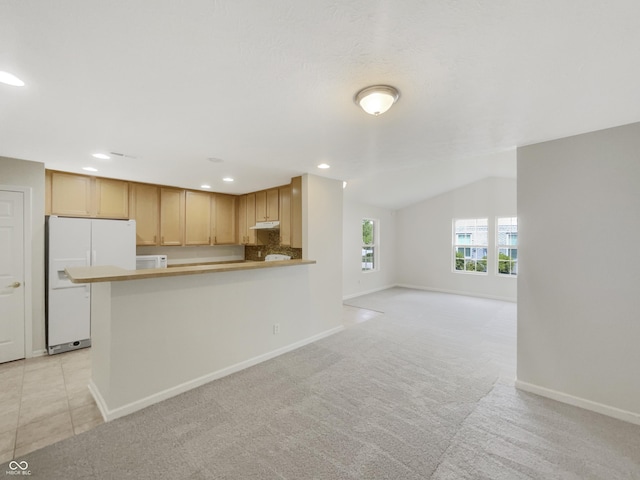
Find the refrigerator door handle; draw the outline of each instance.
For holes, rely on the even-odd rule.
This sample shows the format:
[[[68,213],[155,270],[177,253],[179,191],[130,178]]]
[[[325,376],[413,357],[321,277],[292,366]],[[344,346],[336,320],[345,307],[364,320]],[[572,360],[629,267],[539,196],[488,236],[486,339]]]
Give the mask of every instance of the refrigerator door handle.
[[[96,250],[93,250],[92,253],[92,259],[91,266],[96,265],[97,261],[97,254]]]
[[[86,259],[86,266],[91,266],[91,262],[90,251],[86,251],[86,255],[85,253]]]

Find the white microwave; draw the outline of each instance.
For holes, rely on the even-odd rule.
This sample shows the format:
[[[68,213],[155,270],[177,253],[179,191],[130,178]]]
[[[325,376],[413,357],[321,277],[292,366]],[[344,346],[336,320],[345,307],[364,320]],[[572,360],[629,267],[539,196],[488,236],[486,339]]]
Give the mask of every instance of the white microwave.
[[[137,255],[136,258],[136,270],[143,269],[167,268],[167,255]]]

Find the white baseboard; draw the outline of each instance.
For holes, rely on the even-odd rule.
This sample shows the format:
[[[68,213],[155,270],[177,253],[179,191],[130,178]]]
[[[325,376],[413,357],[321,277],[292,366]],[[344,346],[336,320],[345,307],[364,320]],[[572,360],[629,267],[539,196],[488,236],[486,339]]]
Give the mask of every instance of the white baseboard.
[[[521,381],[516,379],[515,384],[516,388],[531,393],[555,400],[564,403],[578,407],[634,424],[640,425],[640,413],[635,413],[575,396],[554,390]]]
[[[30,356],[26,358],[31,358],[44,356],[47,355],[47,350],[45,349],[41,349],[43,350],[36,350],[32,351]]]
[[[205,384],[217,379],[224,377],[294,350],[344,330],[343,325],[331,329],[286,346],[246,360],[181,384],[156,393],[131,403],[110,410],[107,404],[96,385],[91,380],[89,388],[105,421],[109,421],[127,415]]]
[[[388,285],[369,290],[343,296],[342,299],[343,301],[346,300],[369,294],[388,289],[395,287],[397,285]]]
[[[443,289],[423,286],[404,284],[397,284],[396,287],[398,287],[436,292],[443,293],[466,296],[476,297],[510,302],[515,303],[517,302],[517,298],[504,297],[500,296],[490,295],[473,292],[453,290]]]
[[[93,379],[91,379],[88,386],[90,392],[94,399],[105,422],[109,420],[107,407],[105,401],[96,385],[94,384]]]

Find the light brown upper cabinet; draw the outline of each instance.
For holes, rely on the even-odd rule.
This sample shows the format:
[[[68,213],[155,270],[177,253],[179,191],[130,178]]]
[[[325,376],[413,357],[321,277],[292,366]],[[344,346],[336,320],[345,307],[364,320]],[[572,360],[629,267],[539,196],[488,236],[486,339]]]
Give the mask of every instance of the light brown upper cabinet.
[[[257,245],[257,235],[256,230],[249,228],[255,226],[256,220],[256,193],[251,193],[246,195],[247,199],[246,209],[247,229],[247,245]]]
[[[207,245],[211,244],[212,198],[212,194],[205,192],[186,191],[186,198],[185,229],[185,245]]]
[[[49,170],[45,170],[45,215],[50,215],[52,212],[51,200],[52,201],[51,195],[52,183],[52,172]]]
[[[129,183],[125,181],[102,178],[95,178],[95,192],[96,216],[102,218],[129,219]]]
[[[298,176],[293,178],[291,184],[291,247],[296,248],[302,248],[302,177]]]
[[[256,192],[256,221],[260,222],[263,221],[276,221],[279,217],[279,196],[278,187],[264,191]]]
[[[257,243],[256,231],[249,228],[254,226],[256,221],[255,216],[255,207],[256,193],[251,193],[245,195],[239,196],[237,201],[238,235],[238,243],[246,245],[256,245]]]
[[[93,214],[91,188],[93,178],[86,176],[53,171],[51,173],[51,214],[58,215],[89,217]]]
[[[158,244],[160,206],[159,189],[157,186],[145,184],[138,184],[132,183],[130,187],[129,211],[132,219],[136,219],[136,245],[141,246],[153,246]]]
[[[280,230],[280,245],[291,245],[291,186],[287,185],[279,188],[279,208]]]
[[[211,225],[211,230],[213,238],[213,244],[237,244],[236,233],[236,196],[216,193],[212,195],[212,206]]]
[[[168,188],[164,187],[160,189],[160,245],[183,245],[184,224],[185,210],[185,191],[180,189]]]

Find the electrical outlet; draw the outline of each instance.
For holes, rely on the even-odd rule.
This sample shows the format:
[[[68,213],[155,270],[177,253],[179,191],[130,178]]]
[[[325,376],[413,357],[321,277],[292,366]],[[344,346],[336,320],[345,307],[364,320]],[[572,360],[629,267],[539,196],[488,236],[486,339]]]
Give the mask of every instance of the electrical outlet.
[[[274,335],[278,335],[280,332],[280,325],[281,324],[277,323],[273,325],[273,333]]]

